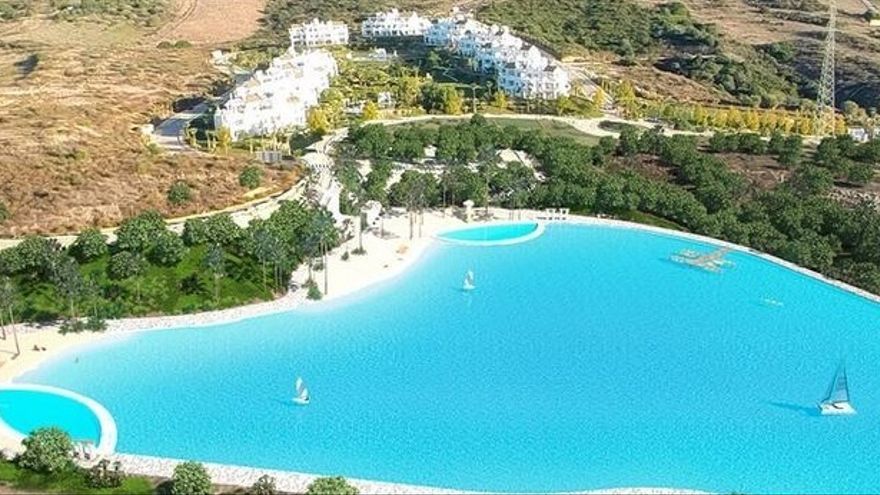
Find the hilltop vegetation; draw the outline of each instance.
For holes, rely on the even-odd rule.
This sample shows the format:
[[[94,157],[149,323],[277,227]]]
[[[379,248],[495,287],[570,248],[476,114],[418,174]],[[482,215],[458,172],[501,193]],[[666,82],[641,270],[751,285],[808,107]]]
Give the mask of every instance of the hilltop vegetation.
[[[631,0],[509,0],[491,4],[480,11],[481,16],[496,22],[508,25],[562,55],[577,55],[597,51],[611,52],[620,57],[620,64],[627,65],[649,63],[662,70],[678,74],[711,86],[726,95],[726,99],[745,104],[771,106],[779,104],[798,105],[798,96],[793,74],[772,57],[750,46],[738,44],[721,36],[715,25],[696,22],[683,3],[675,2],[647,8]]]
[[[6,21],[18,18],[27,15],[30,11],[30,0],[0,0],[0,21]]]
[[[68,20],[90,16],[115,18],[148,25],[156,25],[167,8],[167,0],[50,0],[50,4],[53,14],[59,18]]]
[[[135,24],[150,26],[158,25],[168,8],[168,0],[8,0],[0,0],[0,21],[7,21],[37,13],[48,14],[50,18],[61,20],[74,20],[86,18],[95,19],[104,19],[116,21],[122,20]]]

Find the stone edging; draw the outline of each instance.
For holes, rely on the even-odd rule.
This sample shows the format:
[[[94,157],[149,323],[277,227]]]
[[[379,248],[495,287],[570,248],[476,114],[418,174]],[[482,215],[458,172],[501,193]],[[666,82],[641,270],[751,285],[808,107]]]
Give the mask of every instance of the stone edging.
[[[494,221],[476,225],[478,226],[468,225],[444,230],[431,236],[435,240],[449,244],[469,246],[490,247],[497,246],[514,245],[530,241],[540,236],[544,233],[546,225],[545,221],[525,221]],[[465,240],[453,239],[444,236],[453,232],[510,225],[521,225],[523,224],[535,224],[535,229],[527,234],[518,237],[491,241]]]
[[[100,438],[96,448],[96,454],[104,456],[112,454],[116,447],[118,436],[115,420],[106,408],[96,401],[92,399],[72,391],[56,387],[32,384],[7,383],[0,385],[0,390],[30,391],[51,394],[66,398],[77,402],[85,406],[94,414],[100,425]],[[27,437],[13,428],[0,417],[0,435],[8,437],[19,443]]]

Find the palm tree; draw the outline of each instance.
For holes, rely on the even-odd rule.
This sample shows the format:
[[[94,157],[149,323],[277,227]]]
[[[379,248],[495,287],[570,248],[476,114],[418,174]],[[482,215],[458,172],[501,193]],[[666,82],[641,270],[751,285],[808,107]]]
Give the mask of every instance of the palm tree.
[[[10,327],[13,335],[16,351],[14,357],[20,356],[20,348],[13,313],[13,308],[15,304],[15,289],[11,281],[8,277],[4,277],[0,282],[0,325],[3,329],[3,338],[6,339],[6,322]]]
[[[212,272],[214,281],[214,296],[215,304],[219,299],[219,284],[220,280],[225,274],[225,253],[222,247],[217,244],[213,244],[208,250],[204,259],[204,264],[207,269]]]

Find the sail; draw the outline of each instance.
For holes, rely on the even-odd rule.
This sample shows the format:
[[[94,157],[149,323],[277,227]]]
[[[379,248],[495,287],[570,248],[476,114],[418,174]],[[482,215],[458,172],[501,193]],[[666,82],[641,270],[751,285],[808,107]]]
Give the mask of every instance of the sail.
[[[848,386],[845,368],[842,364],[837,370],[834,378],[829,388],[827,396],[823,402],[828,403],[832,403],[849,402]]]
[[[303,388],[298,397],[302,400],[306,400],[305,401],[309,400],[309,392],[307,388]]]
[[[295,384],[295,389],[297,393],[297,394],[301,394],[302,391],[304,387],[303,386],[303,380],[299,377],[298,377]]]
[[[466,274],[464,282],[466,286],[467,285],[473,286],[474,284],[474,275],[473,271],[469,270]]]

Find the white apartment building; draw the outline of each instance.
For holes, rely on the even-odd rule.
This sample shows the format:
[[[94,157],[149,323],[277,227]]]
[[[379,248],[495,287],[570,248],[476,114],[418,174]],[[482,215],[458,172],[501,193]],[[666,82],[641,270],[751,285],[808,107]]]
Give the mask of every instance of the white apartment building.
[[[266,70],[258,71],[248,80],[234,89],[224,104],[215,112],[214,119],[215,129],[228,128],[234,140],[247,136],[264,135],[289,128],[305,126],[308,109],[317,104],[321,93],[330,86],[330,79],[338,73],[335,59],[327,51],[319,50],[296,53],[292,47],[286,53],[274,59]]]
[[[425,32],[431,25],[431,21],[413,12],[408,15],[403,15],[395,8],[387,12],[377,13],[364,20],[361,26],[361,33],[364,38],[411,37],[424,36]]]
[[[328,21],[324,22],[314,18],[311,22],[293,26],[289,29],[289,34],[292,47],[301,47],[310,48],[319,46],[340,45],[347,45],[349,41],[349,30],[347,25],[342,22]]]
[[[470,59],[475,69],[485,72],[495,72],[497,79],[498,88],[509,95],[522,98],[554,99],[570,94],[571,87],[568,72],[534,46],[527,46],[522,39],[512,34],[507,27],[490,26],[480,22],[469,16],[454,9],[451,16],[434,21],[424,34],[423,40],[426,45],[445,48],[459,55]]]

